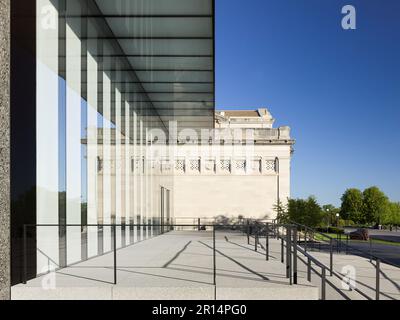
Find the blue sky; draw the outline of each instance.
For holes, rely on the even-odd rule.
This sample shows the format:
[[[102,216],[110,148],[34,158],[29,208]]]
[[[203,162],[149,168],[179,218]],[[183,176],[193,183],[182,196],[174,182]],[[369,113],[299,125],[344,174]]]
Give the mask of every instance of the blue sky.
[[[400,201],[400,4],[400,0],[216,0],[216,89],[218,109],[252,109],[267,106],[277,120],[276,125],[289,125],[296,142],[292,166],[292,197],[315,195],[322,204],[328,203],[339,204],[341,195],[347,187],[356,187],[362,189],[376,184],[393,200]],[[357,30],[343,30],[341,26],[341,8],[348,3],[357,9]]]

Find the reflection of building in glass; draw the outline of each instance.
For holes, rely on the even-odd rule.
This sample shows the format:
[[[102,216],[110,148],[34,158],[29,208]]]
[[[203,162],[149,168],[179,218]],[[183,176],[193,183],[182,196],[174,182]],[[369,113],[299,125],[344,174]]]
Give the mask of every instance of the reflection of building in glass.
[[[110,251],[113,247],[113,231],[109,224],[117,224],[116,232],[118,248],[164,231],[162,227],[148,225],[167,223],[173,216],[173,180],[171,176],[153,173],[156,163],[151,163],[147,154],[155,142],[148,138],[148,132],[160,132],[169,137],[169,121],[175,121],[177,129],[188,128],[197,130],[214,127],[214,4],[212,0],[40,0],[30,1],[12,1],[12,54],[13,58],[11,118],[13,122],[11,147],[13,156],[12,182],[12,283],[23,281],[23,225],[56,225],[60,227],[27,227],[28,279],[53,268],[62,267]],[[139,227],[123,226],[140,223],[147,225]]]
[[[94,159],[89,158],[88,162],[97,162],[97,181],[102,181],[104,177],[103,165],[109,164],[113,168],[111,176],[111,185],[121,184],[120,189],[124,196],[129,189],[140,193],[140,188],[135,188],[133,184],[137,175],[151,176],[158,186],[162,180],[169,181],[173,194],[173,208],[169,208],[173,213],[174,221],[184,221],[178,218],[212,218],[218,215],[251,217],[258,218],[275,218],[274,206],[279,200],[285,203],[290,194],[290,164],[293,142],[289,127],[273,128],[274,120],[266,108],[253,111],[225,111],[216,113],[215,129],[198,134],[194,132],[188,136],[185,131],[177,132],[177,139],[166,144],[166,137],[157,137],[157,143],[150,131],[147,136],[148,145],[140,157],[133,152],[130,145],[122,145],[120,153],[129,156],[117,157],[115,150],[115,130],[111,130],[111,158],[98,157]],[[99,190],[97,199],[98,203],[89,203],[89,207],[98,208],[103,201],[103,190]],[[99,148],[103,130],[98,130],[98,142],[88,146],[89,150]],[[121,208],[121,220],[126,221],[126,207],[123,200]],[[135,203],[138,196],[134,191],[130,196],[130,202]],[[99,214],[99,224],[104,222]],[[115,214],[112,210],[112,221]],[[122,174],[120,179],[116,173]]]
[[[112,224],[116,224],[115,232],[117,249],[166,231],[165,225],[181,217],[212,217],[218,215],[272,216],[272,205],[280,198],[284,201],[290,192],[290,161],[292,141],[287,128],[272,129],[273,119],[267,110],[215,112],[214,73],[214,0],[46,0],[26,1],[16,0],[12,2],[12,45],[11,108],[12,130],[11,152],[12,156],[11,185],[12,284],[22,282],[24,275],[23,262],[25,249],[28,279],[49,271],[109,252],[114,248]]]
[[[205,142],[204,136],[201,144],[187,142],[184,136],[178,145],[175,159],[176,163],[173,181],[174,191],[174,214],[175,218],[192,216],[197,217],[213,217],[220,215],[237,217],[241,215],[245,217],[264,218],[264,217],[275,218],[276,214],[273,209],[279,199],[284,203],[290,195],[290,164],[293,141],[290,136],[290,129],[286,127],[276,128],[272,127],[274,121],[266,108],[253,111],[222,111],[216,113],[216,128],[210,140]]]

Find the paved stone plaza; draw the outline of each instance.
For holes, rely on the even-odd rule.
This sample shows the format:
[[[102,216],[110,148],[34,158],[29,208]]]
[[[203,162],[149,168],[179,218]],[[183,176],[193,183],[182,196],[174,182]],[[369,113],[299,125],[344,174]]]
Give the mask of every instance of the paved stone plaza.
[[[117,258],[117,285],[113,286],[113,254],[107,254],[56,272],[56,289],[42,290],[42,282],[47,286],[51,279],[48,275],[31,281],[26,285],[21,284],[12,288],[12,299],[19,299],[205,299],[275,299],[318,299],[318,289],[302,280],[298,286],[290,286],[285,274],[285,269],[274,252],[270,262],[266,262],[264,253],[254,251],[254,246],[247,246],[245,237],[238,233],[217,232],[216,246],[217,286],[213,286],[213,245],[212,232],[176,231],[142,242],[118,251]]]
[[[279,300],[302,299],[320,299],[321,278],[313,271],[311,284],[306,281],[306,266],[298,261],[299,275],[299,285],[290,285],[285,273],[285,265],[280,262],[280,242],[274,239],[270,240],[270,260],[266,262],[265,251],[261,248],[254,252],[254,239],[249,246],[246,237],[237,232],[216,231],[216,286],[213,285],[213,243],[212,232],[204,231],[176,231],[141,242],[118,251],[117,258],[117,285],[113,285],[113,254],[108,254],[58,271],[55,275],[46,275],[31,281],[26,285],[21,284],[12,288],[12,299],[205,299],[264,299]],[[336,277],[330,277],[327,272],[327,299],[374,299],[375,271],[368,259],[350,255],[340,254],[335,256],[335,273],[339,276],[343,266],[352,265],[357,269],[357,289],[362,290],[365,294],[342,289],[341,281]],[[400,270],[382,263],[381,291],[381,299],[399,299]],[[326,253],[310,252],[328,266],[330,258]],[[314,266],[315,272],[320,272],[320,268]],[[51,287],[55,278],[55,288]],[[265,237],[260,243],[265,244]]]

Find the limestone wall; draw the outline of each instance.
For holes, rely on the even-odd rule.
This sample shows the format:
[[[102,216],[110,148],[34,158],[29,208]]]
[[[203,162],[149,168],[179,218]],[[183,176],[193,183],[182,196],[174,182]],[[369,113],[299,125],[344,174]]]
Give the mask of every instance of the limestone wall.
[[[290,197],[290,169],[291,145],[267,145],[253,146],[254,150],[248,153],[245,148],[241,148],[239,152],[232,147],[225,148],[224,152],[215,156],[208,154],[201,146],[197,153],[202,156],[196,157],[196,152],[189,146],[179,146],[177,153],[184,165],[182,170],[182,162],[174,171],[174,218],[185,217],[214,217],[218,215],[232,216],[236,217],[240,215],[247,217],[262,218],[266,216],[270,218],[275,218],[276,214],[273,210],[273,206],[277,203],[278,197],[284,202]],[[200,163],[200,169],[193,170],[193,162],[196,158]]]

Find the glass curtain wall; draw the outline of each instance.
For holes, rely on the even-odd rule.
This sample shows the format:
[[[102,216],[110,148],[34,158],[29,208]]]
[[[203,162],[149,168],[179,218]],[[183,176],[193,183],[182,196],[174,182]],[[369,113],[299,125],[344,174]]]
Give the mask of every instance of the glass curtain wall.
[[[153,129],[166,130],[165,125],[158,115],[108,24],[93,0],[37,0],[37,65],[36,69],[37,81],[36,121],[37,127],[37,193],[36,197],[37,225],[60,225],[56,227],[37,227],[37,274],[43,273],[105,253],[113,249],[111,224],[121,225],[116,228],[117,247],[122,247],[156,234],[160,228],[124,226],[127,224],[155,224],[160,222],[160,190],[161,178],[155,170],[155,164],[149,153],[152,147],[152,142],[147,133]],[[130,19],[131,28],[136,28],[143,34],[152,34],[151,21]],[[136,11],[146,10],[146,1],[135,1]],[[152,48],[145,44],[139,44],[138,51],[151,52]],[[87,226],[99,224],[107,226]]]

